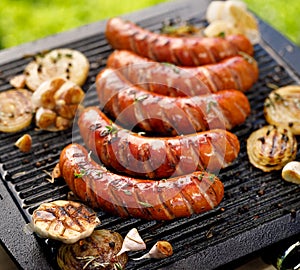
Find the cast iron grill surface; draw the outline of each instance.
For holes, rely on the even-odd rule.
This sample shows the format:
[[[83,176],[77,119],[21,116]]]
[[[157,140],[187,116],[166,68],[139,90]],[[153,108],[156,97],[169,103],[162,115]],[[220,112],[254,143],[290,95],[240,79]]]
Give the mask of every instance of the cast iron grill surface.
[[[260,76],[258,81],[247,94],[253,111],[245,123],[233,130],[240,140],[241,150],[238,158],[228,167],[220,172],[219,176],[225,186],[225,197],[219,206],[214,210],[187,218],[171,221],[162,222],[133,219],[122,219],[100,211],[98,215],[102,223],[99,228],[105,228],[117,231],[124,236],[131,228],[136,227],[146,242],[149,249],[157,240],[165,239],[172,243],[174,250],[174,256],[163,260],[151,260],[133,261],[129,259],[126,269],[155,269],[162,268],[195,254],[203,252],[209,246],[214,246],[240,234],[288,214],[292,220],[300,205],[299,197],[300,191],[299,186],[287,183],[281,180],[280,171],[266,174],[255,168],[249,163],[246,151],[246,140],[251,132],[266,124],[263,114],[263,102],[275,84],[278,87],[297,83],[298,77],[283,66],[264,48],[263,44],[257,44],[255,48],[255,58],[259,63]],[[0,170],[6,185],[23,215],[26,222],[30,222],[31,215],[35,208],[42,203],[60,199],[67,199],[68,188],[60,178],[53,183],[48,182],[49,177],[47,172],[51,172],[58,161],[61,150],[69,143],[73,141],[81,141],[78,131],[74,130],[53,133],[36,130],[33,124],[27,129],[17,133],[9,134],[0,133]],[[93,87],[96,75],[105,65],[107,56],[113,51],[107,43],[103,32],[98,35],[62,46],[79,50],[87,56],[91,64],[91,68],[88,79],[83,89],[88,93],[85,102],[85,106],[98,104],[96,94]],[[22,73],[24,68],[33,57],[25,57],[0,66],[0,92],[11,88],[8,81],[12,76]],[[160,29],[165,18],[176,19],[176,13],[171,13],[164,17],[155,17],[139,22],[141,26],[156,32]],[[32,152],[25,154],[14,147],[14,142],[24,133],[31,134],[33,141]],[[37,239],[43,247],[51,265],[57,269],[55,257],[58,243],[47,240]],[[206,21],[195,18],[190,18],[190,22],[199,25],[205,25]],[[145,252],[130,253],[130,257],[138,257]],[[297,159],[300,159],[298,150]]]

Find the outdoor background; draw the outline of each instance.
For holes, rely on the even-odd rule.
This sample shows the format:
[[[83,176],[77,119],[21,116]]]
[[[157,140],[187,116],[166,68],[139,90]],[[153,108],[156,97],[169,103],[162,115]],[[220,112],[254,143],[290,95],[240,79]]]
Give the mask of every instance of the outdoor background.
[[[134,1],[130,0],[64,0],[0,0],[0,49],[14,46],[73,28],[80,26],[106,18],[130,12],[163,2],[168,0],[138,0]],[[292,41],[300,46],[300,21],[298,17],[300,14],[300,0],[290,0],[286,1],[280,0],[244,0],[248,5],[249,9],[253,11],[267,22],[284,34]]]

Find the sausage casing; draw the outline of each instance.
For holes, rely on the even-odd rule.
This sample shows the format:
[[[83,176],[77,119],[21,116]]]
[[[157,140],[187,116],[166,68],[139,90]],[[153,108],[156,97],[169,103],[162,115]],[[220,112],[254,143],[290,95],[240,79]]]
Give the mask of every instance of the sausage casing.
[[[124,50],[115,50],[108,58],[107,63],[107,67],[118,69],[131,83],[140,85],[147,90],[160,94],[171,96],[192,96],[211,93],[221,90],[234,89],[245,91],[251,88],[258,78],[258,67],[256,62],[252,57],[246,56],[233,56],[215,64],[206,65],[197,67],[180,67],[166,63],[162,63],[156,62],[144,57],[139,56],[132,52]]]
[[[123,217],[131,217],[156,220],[168,220],[182,217],[186,217],[209,210],[217,206],[222,200],[224,193],[224,188],[222,183],[215,175],[204,172],[196,172],[183,176],[156,181],[150,180],[142,180],[119,175],[113,173],[108,171],[93,160],[84,147],[78,144],[70,144],[61,151],[59,164],[62,175],[69,187],[79,199],[85,202],[93,208],[100,208],[109,213]]]
[[[241,92],[237,90],[223,90],[212,94],[190,97],[170,97],[150,92],[136,85],[131,84],[128,80],[117,71],[112,69],[106,68],[99,73],[96,79],[96,87],[100,103],[111,116],[116,119],[116,123],[131,130],[136,126],[144,131],[156,133],[165,136],[187,134],[218,128],[230,130],[235,126],[243,123],[250,112],[250,105],[246,96]]]
[[[145,177],[151,179],[162,179],[191,173],[197,170],[207,170],[218,174],[219,170],[229,165],[238,155],[240,148],[239,140],[235,135],[227,131],[218,129],[188,135],[173,137],[146,137],[129,131],[111,123],[110,119],[96,107],[89,107],[82,112],[78,120],[79,129],[86,146],[93,151],[107,168],[112,168],[116,171],[137,177]]]
[[[223,38],[219,37],[214,38],[210,37],[172,37],[165,35],[154,33],[142,28],[131,22],[115,17],[117,18],[112,18],[107,22],[105,34],[108,41],[114,49],[121,49],[133,51],[139,55],[150,58],[159,62],[167,62],[182,66],[197,66],[207,64],[215,63],[221,60],[238,54],[239,50],[251,55],[253,54],[253,47],[250,41],[245,36],[239,35],[234,35]]]

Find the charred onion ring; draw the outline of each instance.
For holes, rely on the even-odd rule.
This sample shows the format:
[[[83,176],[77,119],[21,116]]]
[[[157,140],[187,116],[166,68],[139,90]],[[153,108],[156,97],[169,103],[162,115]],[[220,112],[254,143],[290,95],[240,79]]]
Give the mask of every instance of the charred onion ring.
[[[253,132],[250,136],[247,141],[247,151],[249,159],[252,165],[266,172],[274,170],[280,170],[286,164],[291,161],[295,159],[297,151],[297,143],[296,139],[291,130],[287,128],[279,127],[269,125]]]
[[[16,90],[12,89],[0,93],[0,132],[16,132],[21,130],[25,128],[30,125],[33,116],[32,112],[33,112],[31,100],[31,92],[24,89],[20,89]]]
[[[266,120],[269,124],[277,125],[278,126],[289,127],[294,134],[300,135],[300,117],[299,119],[300,111],[300,86],[294,85],[290,85],[288,86],[282,87],[275,90],[270,93],[264,104],[264,112]]]

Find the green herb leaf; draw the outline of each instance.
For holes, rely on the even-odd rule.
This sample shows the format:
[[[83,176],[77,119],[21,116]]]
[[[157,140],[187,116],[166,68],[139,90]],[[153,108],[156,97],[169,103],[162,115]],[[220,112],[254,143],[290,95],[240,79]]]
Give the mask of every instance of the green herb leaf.
[[[146,202],[138,201],[138,203],[144,207],[154,207],[152,205]]]
[[[114,269],[117,270],[123,270],[123,268],[121,264],[119,263],[114,263]]]
[[[163,65],[168,67],[172,69],[174,73],[175,73],[179,74],[180,72],[180,67],[179,69],[176,65],[166,62],[162,62]]]
[[[135,96],[134,102],[139,102],[144,100],[148,98],[148,95],[146,94],[140,96],[136,97]]]
[[[111,125],[108,125],[104,127],[107,129],[108,134],[116,134],[118,132],[118,128],[111,122]]]
[[[213,106],[217,106],[218,103],[216,101],[212,100],[207,103],[206,111],[208,114],[211,110]]]
[[[82,178],[86,173],[86,171],[82,169],[81,171],[80,169],[80,173],[74,172],[74,177],[77,178]]]
[[[224,37],[226,36],[224,31],[220,32],[218,35],[218,37],[222,38],[226,38]]]
[[[122,191],[127,195],[130,195],[128,196],[132,195],[132,192],[128,190],[127,190]]]

